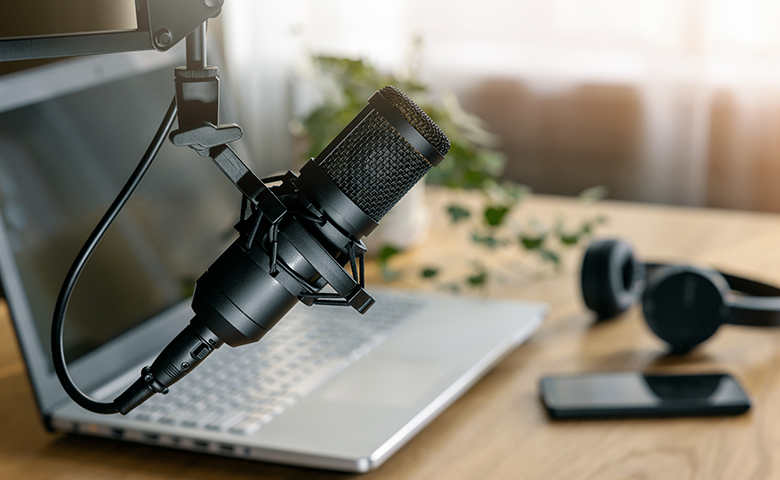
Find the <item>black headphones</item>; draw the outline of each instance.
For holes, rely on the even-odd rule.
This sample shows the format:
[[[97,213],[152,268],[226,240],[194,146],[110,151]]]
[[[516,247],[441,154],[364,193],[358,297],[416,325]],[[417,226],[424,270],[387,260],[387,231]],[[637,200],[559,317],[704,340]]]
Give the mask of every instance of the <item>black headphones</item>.
[[[644,315],[648,325],[655,334],[670,345],[673,352],[684,353],[711,337],[721,324],[760,326],[780,326],[780,288],[759,282],[712,270],[690,266],[637,262],[628,243],[616,240],[600,240],[591,244],[584,255],[581,273],[581,285],[584,302],[601,319],[612,318],[627,310],[641,294]]]

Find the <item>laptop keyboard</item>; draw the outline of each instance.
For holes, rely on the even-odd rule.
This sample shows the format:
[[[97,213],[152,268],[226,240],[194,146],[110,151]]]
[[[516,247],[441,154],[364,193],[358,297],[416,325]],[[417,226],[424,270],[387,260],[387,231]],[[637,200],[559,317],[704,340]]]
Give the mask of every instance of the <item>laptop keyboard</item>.
[[[363,316],[349,308],[318,306],[309,308],[298,304],[258,343],[235,348],[225,345],[216,351],[195,370],[172,387],[169,395],[156,395],[127,415],[135,420],[248,435],[256,431],[326,381],[385,340],[393,329],[402,323],[424,304],[424,300],[386,294],[376,296],[377,303]]]

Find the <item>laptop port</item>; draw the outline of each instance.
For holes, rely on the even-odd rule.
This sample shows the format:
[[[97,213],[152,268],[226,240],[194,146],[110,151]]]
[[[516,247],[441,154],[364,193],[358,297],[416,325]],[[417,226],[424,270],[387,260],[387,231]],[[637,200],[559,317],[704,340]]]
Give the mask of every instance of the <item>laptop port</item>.
[[[144,436],[145,439],[153,441],[157,441],[159,439],[159,435],[158,434],[150,433],[145,433]]]
[[[122,438],[124,434],[124,430],[119,428],[112,428],[111,431],[111,437],[116,439],[120,439]]]
[[[219,449],[226,452],[233,452],[235,449],[236,448],[232,445],[224,444],[220,444]]]
[[[208,448],[208,442],[206,441],[198,440],[194,440],[193,443],[195,446],[203,448]]]

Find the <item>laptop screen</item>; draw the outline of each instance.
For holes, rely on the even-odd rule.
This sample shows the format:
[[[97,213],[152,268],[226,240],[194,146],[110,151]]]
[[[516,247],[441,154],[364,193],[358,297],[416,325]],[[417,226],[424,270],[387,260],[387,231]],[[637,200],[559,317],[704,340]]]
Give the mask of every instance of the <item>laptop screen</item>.
[[[71,262],[144,153],[174,94],[172,65],[158,67],[93,84],[83,88],[70,86],[66,94],[57,94],[62,79],[55,74],[47,86],[45,70],[35,73],[35,92],[48,91],[50,97],[4,111],[0,108],[0,215],[44,353],[49,357],[51,320],[58,292]],[[143,182],[99,245],[75,288],[66,319],[64,344],[68,361],[74,361],[189,296],[196,280],[234,238],[232,227],[237,218],[240,196],[210,161],[185,148],[175,148],[167,141]],[[0,106],[10,92],[0,87]],[[58,70],[56,65],[43,68]]]

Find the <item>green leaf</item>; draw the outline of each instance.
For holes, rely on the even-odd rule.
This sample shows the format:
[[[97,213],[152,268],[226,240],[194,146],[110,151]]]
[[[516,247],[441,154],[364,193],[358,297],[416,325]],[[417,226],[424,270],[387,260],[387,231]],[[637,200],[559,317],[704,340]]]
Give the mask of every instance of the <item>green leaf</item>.
[[[576,245],[580,238],[580,234],[578,233],[573,234],[569,233],[559,232],[559,238],[562,244],[567,245]]]
[[[389,259],[402,251],[396,247],[391,245],[384,245],[381,249],[379,254],[377,258],[380,264],[386,264]]]
[[[431,279],[437,276],[439,272],[438,268],[428,267],[422,270],[420,274],[422,278],[427,279]]]
[[[607,222],[607,216],[600,215],[591,220],[585,221],[582,223],[580,231],[580,236],[588,236],[593,234],[595,229],[598,225],[603,224]]]
[[[460,205],[452,204],[447,207],[447,211],[451,218],[451,223],[457,223],[462,220],[469,218],[471,214],[469,210]]]
[[[399,271],[391,269],[384,263],[380,263],[380,271],[383,279],[388,282],[396,280],[400,278],[401,274]]]
[[[594,221],[588,221],[583,223],[581,229],[581,233],[585,235],[589,235],[593,233],[594,223]]]
[[[603,199],[607,197],[608,193],[608,189],[604,186],[595,186],[587,189],[582,192],[578,195],[578,199],[584,202],[589,203],[595,202]]]
[[[541,253],[541,258],[545,261],[555,264],[556,266],[560,264],[560,256],[555,252],[551,250],[547,249],[542,249],[540,253]]]
[[[522,246],[527,250],[534,250],[538,249],[542,247],[546,238],[546,235],[537,236],[533,237],[530,236],[520,235],[519,240]]]
[[[528,186],[523,184],[519,184],[511,181],[504,181],[501,186],[501,187],[506,194],[517,202],[521,200],[532,193],[532,189]]]
[[[483,270],[472,276],[467,277],[467,281],[469,285],[477,287],[479,286],[483,286],[487,283],[488,275],[486,271]]]
[[[507,214],[510,210],[510,207],[500,206],[490,206],[485,210],[484,215],[485,220],[488,225],[493,226],[500,226],[503,222]]]
[[[481,235],[477,233],[472,233],[472,240],[473,242],[484,246],[490,249],[494,249],[507,243],[506,241],[499,239],[492,235]]]

